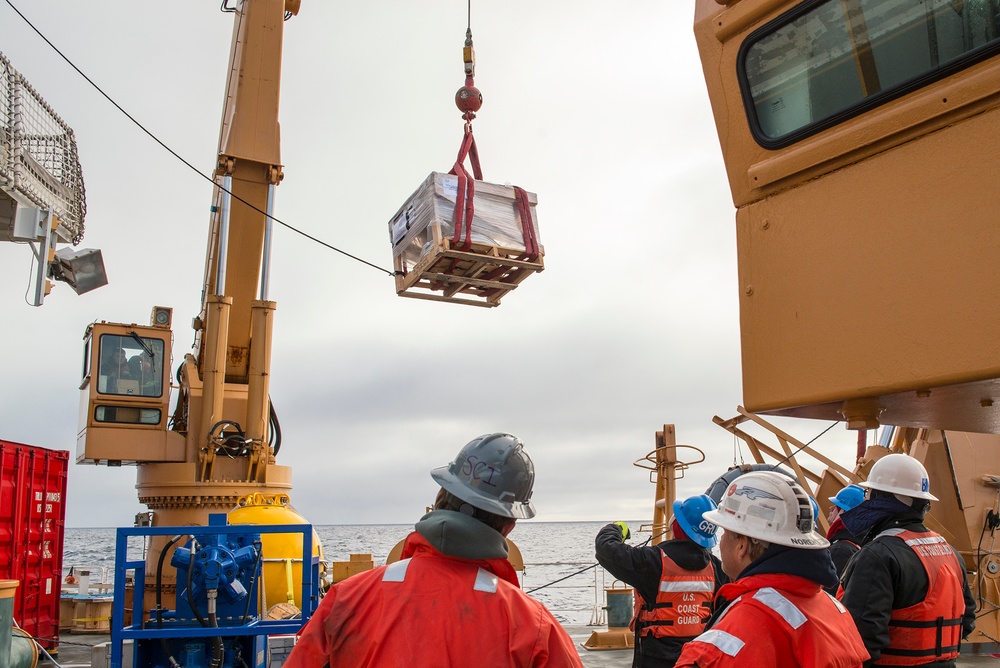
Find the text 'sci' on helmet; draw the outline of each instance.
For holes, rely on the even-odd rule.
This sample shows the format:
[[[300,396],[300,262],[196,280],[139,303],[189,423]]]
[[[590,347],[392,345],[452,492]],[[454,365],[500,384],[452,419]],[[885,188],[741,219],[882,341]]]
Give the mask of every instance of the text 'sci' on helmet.
[[[530,501],[534,480],[534,467],[519,438],[505,433],[492,433],[475,438],[463,447],[454,460],[449,465],[433,469],[430,475],[440,486],[458,498],[477,508],[500,516],[519,519],[530,519],[537,513]]]
[[[717,510],[706,512],[703,518],[727,530],[770,543],[805,549],[822,549],[829,546],[829,542],[814,529],[815,516],[810,497],[796,481],[777,473],[761,471],[746,473],[731,483],[724,494]]]
[[[688,537],[697,544],[706,548],[713,548],[717,543],[716,531],[717,527],[711,522],[702,517],[703,513],[716,510],[718,505],[707,494],[703,494],[682,500],[675,500],[672,507],[674,518]]]
[[[843,511],[851,510],[858,505],[864,500],[864,491],[862,487],[852,484],[842,489],[834,497],[828,497],[828,500]]]
[[[878,490],[910,497],[935,501],[939,500],[929,492],[929,478],[926,470],[922,464],[914,458],[904,454],[889,454],[876,461],[868,475],[868,479],[860,484],[861,487]]]

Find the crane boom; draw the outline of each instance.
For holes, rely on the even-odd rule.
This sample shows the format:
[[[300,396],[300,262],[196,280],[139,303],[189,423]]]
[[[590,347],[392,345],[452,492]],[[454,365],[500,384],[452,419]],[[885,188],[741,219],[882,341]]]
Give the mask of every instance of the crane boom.
[[[195,343],[177,372],[178,398],[171,414],[169,385],[172,311],[154,306],[150,326],[95,321],[85,335],[88,362],[82,387],[87,409],[78,439],[78,463],[136,464],[139,499],[149,509],[154,526],[205,525],[211,512],[229,512],[245,498],[286,499],[291,486],[291,469],[276,464],[277,443],[270,432],[273,415],[269,397],[271,333],[275,303],[267,299],[270,221],[276,187],[282,179],[278,114],[283,31],[286,18],[298,12],[299,0],[240,0],[232,7],[222,4],[235,18],[214,179],[216,184],[209,230],[201,311],[194,321]],[[157,555],[162,545],[153,545],[149,554]]]

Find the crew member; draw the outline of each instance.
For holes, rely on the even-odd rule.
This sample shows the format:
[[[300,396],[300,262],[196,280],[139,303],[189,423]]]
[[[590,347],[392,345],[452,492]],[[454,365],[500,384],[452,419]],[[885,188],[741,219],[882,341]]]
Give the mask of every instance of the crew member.
[[[822,588],[836,582],[836,575],[826,539],[814,529],[814,511],[805,491],[792,479],[771,471],[745,473],[730,483],[717,510],[706,512],[703,517],[724,530],[719,546],[724,570],[734,581],[721,587],[716,598],[716,611],[706,631],[684,646],[677,667],[703,667],[860,668],[868,656],[850,614]]]
[[[864,498],[864,489],[857,485],[850,485],[840,490],[834,497],[828,497],[831,507],[828,515],[829,529],[827,533],[827,538],[830,543],[830,551],[838,576],[842,575],[850,559],[860,548],[860,540],[846,528],[841,517],[842,513],[852,509],[862,502]],[[839,584],[826,589],[829,593],[836,594]]]
[[[530,500],[534,479],[534,466],[520,440],[510,434],[494,433],[478,437],[462,448],[453,462],[430,472],[440,487],[433,510],[422,517],[405,541],[400,561],[352,576],[330,587],[283,666],[290,668],[407,666],[417,668],[481,666],[583,667],[570,637],[544,605],[521,592],[517,575],[507,558],[506,538],[518,519],[532,518],[536,512]]]
[[[975,627],[975,603],[968,585],[963,561],[942,536],[927,529],[922,520],[931,502],[938,499],[930,493],[929,475],[919,461],[905,454],[889,454],[878,460],[861,486],[867,489],[867,499],[841,516],[847,528],[862,539],[862,548],[851,560],[843,576],[842,602],[854,618],[872,660],[865,665],[953,667],[959,652],[960,639],[966,637]]]
[[[614,577],[632,586],[635,593],[635,612],[630,626],[636,632],[632,668],[670,668],[674,666],[684,643],[701,633],[711,613],[712,601],[718,588],[729,580],[722,570],[722,562],[709,551],[716,545],[716,527],[702,518],[702,513],[716,508],[715,502],[705,494],[673,502],[674,516],[670,524],[673,538],[652,546],[631,546],[623,542],[630,537],[629,527],[622,521],[601,528],[595,540],[596,559]]]

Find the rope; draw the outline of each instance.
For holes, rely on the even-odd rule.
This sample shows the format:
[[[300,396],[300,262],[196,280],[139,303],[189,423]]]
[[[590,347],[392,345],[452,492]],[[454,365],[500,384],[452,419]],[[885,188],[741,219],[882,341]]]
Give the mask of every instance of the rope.
[[[775,468],[786,462],[818,439],[839,423],[839,421],[833,423],[809,441],[801,446],[781,460],[772,466]]]
[[[563,581],[586,572],[598,566],[596,562],[585,568],[564,577],[532,589],[525,592],[526,594],[530,594],[534,592],[556,584]]]

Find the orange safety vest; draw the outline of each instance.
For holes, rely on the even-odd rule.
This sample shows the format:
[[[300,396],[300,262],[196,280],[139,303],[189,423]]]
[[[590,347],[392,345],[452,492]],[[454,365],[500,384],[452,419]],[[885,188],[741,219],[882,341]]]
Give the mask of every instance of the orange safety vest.
[[[674,637],[693,637],[702,633],[710,615],[716,586],[714,569],[711,561],[702,570],[694,571],[683,569],[664,553],[662,557],[662,571],[656,599],[652,606],[648,605],[636,591],[634,615],[630,627],[638,631],[639,636],[651,636],[655,638]]]
[[[943,537],[933,532],[915,532],[892,528],[879,536],[897,536],[917,555],[928,577],[928,592],[923,601],[909,607],[892,610],[889,625],[890,644],[874,663],[887,666],[912,666],[953,659],[958,656],[965,605],[963,594],[964,573],[952,548]]]

